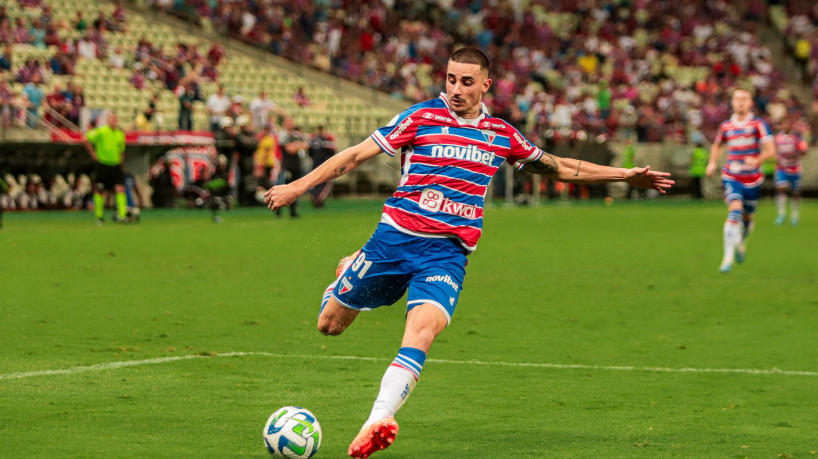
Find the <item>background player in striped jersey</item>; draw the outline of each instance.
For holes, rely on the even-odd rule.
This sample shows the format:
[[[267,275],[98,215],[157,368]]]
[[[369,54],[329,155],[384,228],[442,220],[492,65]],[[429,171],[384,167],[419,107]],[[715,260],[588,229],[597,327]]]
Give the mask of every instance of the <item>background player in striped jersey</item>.
[[[790,205],[790,221],[791,225],[797,225],[799,218],[799,207],[801,195],[800,183],[801,179],[801,157],[807,153],[807,144],[800,134],[792,131],[792,119],[784,118],[780,124],[780,132],[775,135],[775,142],[777,151],[775,180],[776,188],[776,201],[778,213],[775,221],[776,225],[782,225],[786,219],[788,194],[791,198]]]
[[[386,126],[377,130],[367,140],[336,155],[306,176],[287,185],[272,187],[265,195],[268,206],[274,210],[287,206],[312,187],[345,174],[382,152],[394,157],[400,150],[402,174],[398,189],[385,203],[381,221],[373,235],[362,249],[340,263],[336,279],[325,291],[318,320],[318,330],[327,335],[340,335],[361,311],[395,303],[408,291],[406,323],[401,349],[382,377],[380,390],[368,420],[350,446],[349,456],[364,458],[394,442],[398,427],[393,417],[415,386],[432,342],[448,324],[462,290],[468,254],[475,249],[482,231],[484,199],[492,176],[504,161],[520,169],[566,182],[589,183],[624,181],[635,187],[655,189],[663,193],[674,183],[667,173],[652,171],[648,167],[627,169],[607,167],[571,159],[559,158],[541,151],[504,120],[489,116],[481,100],[493,82],[488,77],[489,60],[484,54],[475,48],[463,48],[453,53],[448,62],[446,92],[436,99],[415,105],[397,116]]]
[[[719,270],[724,273],[730,272],[734,261],[743,262],[746,256],[746,241],[753,229],[753,219],[760,193],[763,176],[759,167],[762,162],[775,156],[775,145],[766,122],[754,115],[751,110],[753,104],[750,92],[744,89],[735,89],[732,96],[733,116],[721,124],[711,148],[710,159],[707,168],[707,175],[711,177],[717,168],[721,154],[722,144],[726,144],[727,150],[726,161],[721,173],[723,184],[725,200],[728,206],[728,215],[723,228],[724,254]]]

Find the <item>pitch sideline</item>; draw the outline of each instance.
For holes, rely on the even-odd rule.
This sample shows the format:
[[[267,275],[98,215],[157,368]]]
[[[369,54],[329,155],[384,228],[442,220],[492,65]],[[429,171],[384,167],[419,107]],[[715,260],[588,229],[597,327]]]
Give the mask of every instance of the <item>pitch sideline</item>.
[[[88,372],[99,371],[203,358],[258,356],[277,358],[292,358],[338,360],[379,361],[388,362],[388,358],[345,355],[324,355],[280,354],[264,352],[228,352],[202,355],[171,356],[139,360],[110,362],[86,366],[81,366],[52,370],[46,370],[0,374],[0,380],[21,379],[40,376],[68,375]],[[426,363],[463,364],[485,366],[499,366],[533,368],[549,369],[623,371],[632,371],[666,373],[726,373],[760,375],[804,376],[814,377],[818,376],[818,372],[812,371],[796,371],[776,369],[706,368],[678,368],[656,367],[615,366],[576,364],[563,364],[524,362],[436,359],[428,359]]]

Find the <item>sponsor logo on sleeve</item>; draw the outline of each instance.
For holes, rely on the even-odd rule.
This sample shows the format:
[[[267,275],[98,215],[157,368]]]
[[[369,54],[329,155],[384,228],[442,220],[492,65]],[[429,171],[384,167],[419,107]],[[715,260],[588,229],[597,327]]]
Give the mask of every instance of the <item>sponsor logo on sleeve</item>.
[[[530,152],[533,148],[533,147],[528,141],[521,137],[518,133],[514,132],[513,135],[514,138],[525,150]]]
[[[413,122],[413,120],[410,116],[400,123],[399,123],[395,129],[389,137],[390,140],[394,140],[398,138]]]

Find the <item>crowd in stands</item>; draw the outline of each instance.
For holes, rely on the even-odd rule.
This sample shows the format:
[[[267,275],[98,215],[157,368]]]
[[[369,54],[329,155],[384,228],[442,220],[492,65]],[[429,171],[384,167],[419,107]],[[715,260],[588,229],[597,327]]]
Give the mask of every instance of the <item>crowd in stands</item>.
[[[783,2],[787,18],[785,29],[785,44],[792,54],[800,70],[802,82],[811,87],[813,95],[813,111],[818,113],[818,3],[788,0]]]
[[[110,16],[101,11],[90,23],[80,10],[72,22],[54,20],[51,6],[40,0],[16,0],[22,8],[40,8],[40,15],[30,21],[23,17],[11,17],[6,5],[0,5],[0,46],[4,47],[0,61],[0,104],[2,108],[2,121],[4,125],[27,125],[34,128],[42,113],[41,106],[48,106],[53,112],[45,111],[45,120],[62,127],[65,119],[76,125],[79,121],[79,112],[85,104],[83,88],[72,83],[63,89],[56,85],[48,92],[47,82],[52,75],[73,75],[79,59],[105,59],[109,53],[107,33],[126,31],[127,23],[122,5],[118,4]],[[53,55],[44,62],[30,57],[14,74],[12,46],[27,44],[36,48],[53,50]],[[6,83],[14,81],[24,86],[24,90],[16,94]],[[79,32],[80,38],[72,39],[67,32],[70,28]]]
[[[617,1],[550,0],[543,2],[476,2],[464,0],[425,2],[394,0],[315,2],[304,0],[174,1],[154,0],[155,7],[198,21],[209,21],[214,30],[295,60],[416,102],[434,97],[445,88],[445,62],[453,49],[466,44],[483,48],[492,59],[493,90],[485,100],[491,112],[512,122],[537,141],[546,132],[576,131],[649,142],[684,136],[694,143],[712,140],[718,123],[729,115],[729,91],[738,86],[754,90],[757,111],[774,125],[786,116],[804,117],[806,107],[786,89],[784,75],[773,66],[771,52],[759,42],[757,29],[767,16],[763,0],[740,0],[733,2],[649,0]],[[0,86],[4,123],[35,123],[42,104],[54,109],[63,118],[76,123],[85,101],[82,89],[76,85],[47,93],[42,84],[51,74],[72,75],[79,59],[101,59],[113,68],[130,68],[134,87],[142,89],[153,80],[179,97],[179,128],[192,128],[193,101],[204,100],[202,81],[218,83],[224,49],[216,43],[204,54],[195,46],[178,43],[172,53],[143,37],[134,49],[110,48],[108,35],[128,28],[122,4],[110,14],[77,12],[73,21],[54,21],[50,7],[41,0],[16,0],[21,6],[41,9],[38,18],[11,17],[0,4],[0,78],[27,86],[19,94]],[[818,97],[818,6],[792,0],[785,3],[790,15],[787,31],[796,37],[793,52]],[[55,51],[44,63],[31,58],[12,75],[11,46],[18,42]],[[213,131],[222,115],[237,105],[248,111],[245,100],[212,95],[207,99]],[[295,103],[305,108],[312,103],[302,88],[294,95]],[[61,39],[65,27],[80,32],[78,39]],[[266,124],[253,117],[257,129]],[[157,107],[142,114],[149,119]]]
[[[200,0],[156,1],[155,7],[195,21],[210,21],[214,30],[299,62],[307,62],[323,70],[417,102],[436,96],[445,86],[444,73],[447,58],[455,47],[471,45],[487,50],[493,64],[494,90],[486,102],[492,112],[536,134],[546,126],[628,137],[634,134],[639,141],[660,141],[678,134],[688,134],[693,142],[713,138],[716,126],[729,115],[729,89],[739,86],[754,89],[759,113],[777,120],[783,111],[803,113],[804,109],[785,88],[782,74],[773,67],[770,51],[759,42],[755,32],[766,14],[763,0],[741,0],[733,2],[649,0],[596,2],[569,0],[552,0],[525,7],[526,2],[475,2],[464,0],[441,0],[433,3],[402,0],[321,2],[284,0],[209,2]],[[682,74],[691,67],[698,73],[691,77]]]
[[[44,178],[36,174],[14,176],[7,173],[3,178],[3,182],[9,187],[4,193],[0,193],[0,207],[4,210],[71,209],[84,209],[91,205],[92,182],[88,175],[69,173],[65,177],[59,174]]]
[[[190,85],[198,97],[201,97],[200,87],[202,79],[212,82],[217,82],[219,74],[218,66],[224,56],[224,48],[219,44],[214,42],[206,54],[202,56],[196,46],[180,43],[176,44],[175,53],[171,55],[164,54],[161,46],[157,46],[143,37],[138,43],[133,55],[131,83],[138,89],[143,89],[147,80],[161,82],[163,87],[180,95],[184,92],[186,86]],[[123,50],[117,49],[117,65],[125,66],[126,60]]]

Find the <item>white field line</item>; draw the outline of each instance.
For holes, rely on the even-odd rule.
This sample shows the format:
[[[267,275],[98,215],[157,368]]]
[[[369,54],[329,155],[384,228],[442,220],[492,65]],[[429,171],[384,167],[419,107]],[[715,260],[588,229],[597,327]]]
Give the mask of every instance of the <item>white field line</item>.
[[[41,376],[67,375],[137,366],[158,364],[190,359],[224,357],[259,356],[278,358],[370,361],[387,362],[388,358],[344,355],[324,355],[282,354],[262,352],[230,352],[205,355],[191,355],[163,357],[150,359],[126,361],[120,361],[52,370],[46,370],[0,374],[0,380],[20,379]],[[671,373],[710,373],[764,375],[803,376],[818,377],[818,371],[796,371],[776,369],[708,368],[679,368],[657,367],[614,366],[575,364],[534,363],[520,362],[435,359],[429,359],[425,362],[449,364],[460,364],[482,366],[497,366],[547,369],[590,370],[644,372]]]

